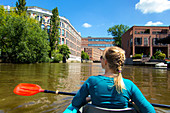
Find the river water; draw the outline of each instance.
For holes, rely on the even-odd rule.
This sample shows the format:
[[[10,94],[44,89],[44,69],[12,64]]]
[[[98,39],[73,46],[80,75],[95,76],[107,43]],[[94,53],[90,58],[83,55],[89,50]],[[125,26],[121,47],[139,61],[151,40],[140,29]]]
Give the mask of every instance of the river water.
[[[66,64],[58,63],[51,63],[29,64],[6,64],[0,63],[0,113],[62,113],[69,104],[73,96],[60,95],[40,93],[36,94],[32,96],[20,96],[13,93],[13,89],[20,83],[29,83],[36,84],[40,85],[43,89],[52,90],[57,90],[65,92],[77,92],[77,91],[86,79],[90,76],[94,75],[103,74],[104,70],[101,67],[100,63],[64,63]],[[125,65],[123,69],[123,77],[132,80],[139,88],[150,103],[166,104],[170,105],[170,70],[166,69],[156,69],[153,67],[149,67],[135,66]],[[170,111],[170,109],[166,109],[155,107],[156,111],[165,113]]]

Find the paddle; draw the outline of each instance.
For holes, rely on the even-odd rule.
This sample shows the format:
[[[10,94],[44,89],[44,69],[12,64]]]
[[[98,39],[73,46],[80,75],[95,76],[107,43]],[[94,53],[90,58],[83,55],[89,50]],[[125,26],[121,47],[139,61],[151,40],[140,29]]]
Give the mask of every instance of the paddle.
[[[76,94],[77,93],[62,92],[57,91],[53,91],[42,89],[39,85],[26,83],[20,83],[20,84],[16,86],[13,92],[18,95],[27,96],[31,96],[41,92],[48,93],[59,94],[68,95],[75,96]],[[170,108],[170,105],[166,105],[162,104],[151,103],[153,106],[158,107],[166,108]],[[85,100],[87,100],[89,103],[90,99],[89,98]]]
[[[76,93],[62,92],[57,91],[53,91],[42,89],[39,85],[26,83],[19,83],[21,84],[17,85],[13,91],[15,94],[25,96],[31,96],[36,94],[40,92],[49,93],[57,94],[70,95],[75,96],[76,94]]]

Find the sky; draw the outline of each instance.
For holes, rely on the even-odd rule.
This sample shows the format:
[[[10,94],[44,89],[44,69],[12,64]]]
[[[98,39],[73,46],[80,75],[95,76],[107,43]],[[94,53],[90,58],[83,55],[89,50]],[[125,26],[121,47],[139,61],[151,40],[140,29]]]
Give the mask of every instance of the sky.
[[[77,31],[80,32],[82,37],[89,37],[87,36],[96,37],[112,37],[107,31],[109,28],[115,26],[113,25],[118,25],[122,24],[131,27],[135,25],[138,26],[170,26],[170,0],[26,0],[26,6],[37,6],[46,9],[51,10],[57,7],[59,12],[59,15],[64,17],[67,18]],[[7,5],[15,7],[16,2],[19,0],[0,0],[0,5]]]

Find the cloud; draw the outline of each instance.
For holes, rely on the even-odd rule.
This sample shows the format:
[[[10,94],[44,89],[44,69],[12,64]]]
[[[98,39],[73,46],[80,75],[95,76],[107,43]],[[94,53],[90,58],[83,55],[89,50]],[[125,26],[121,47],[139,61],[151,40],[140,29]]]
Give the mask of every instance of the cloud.
[[[157,21],[159,22],[152,23],[154,22],[150,21],[146,23],[145,26],[155,26],[162,25],[164,23]]]
[[[141,10],[141,12],[145,14],[150,13],[160,13],[166,10],[169,10],[170,8],[170,1],[166,0],[141,0],[135,5],[135,9],[140,10]]]
[[[84,23],[82,26],[86,28],[89,28],[93,26],[87,23]]]

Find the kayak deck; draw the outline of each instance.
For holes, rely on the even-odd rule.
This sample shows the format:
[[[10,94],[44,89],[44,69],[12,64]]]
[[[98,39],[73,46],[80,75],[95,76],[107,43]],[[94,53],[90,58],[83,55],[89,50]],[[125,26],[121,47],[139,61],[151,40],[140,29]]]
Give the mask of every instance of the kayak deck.
[[[129,108],[119,109],[115,109],[103,108],[95,106],[91,104],[88,104],[86,105],[82,108],[80,109],[81,113],[137,113],[134,108]]]

